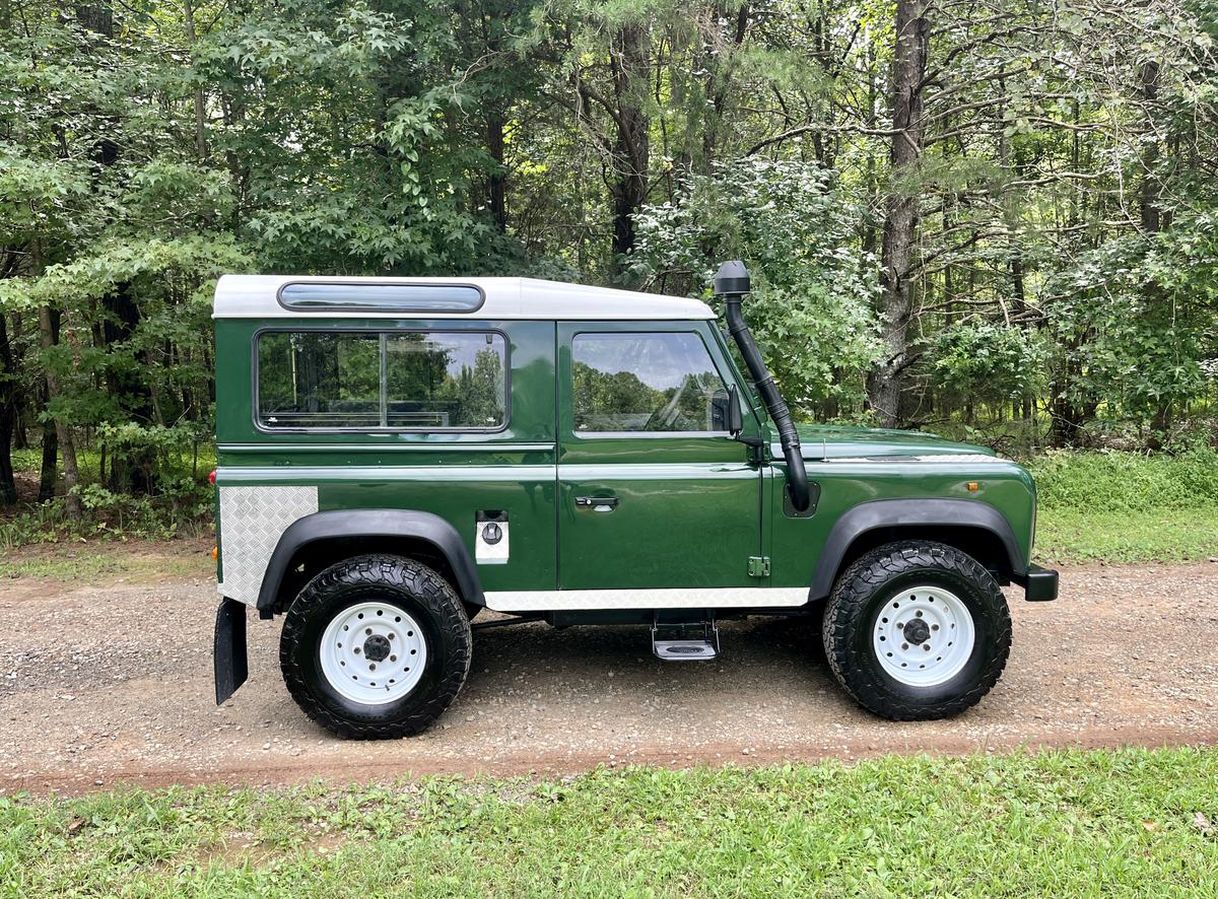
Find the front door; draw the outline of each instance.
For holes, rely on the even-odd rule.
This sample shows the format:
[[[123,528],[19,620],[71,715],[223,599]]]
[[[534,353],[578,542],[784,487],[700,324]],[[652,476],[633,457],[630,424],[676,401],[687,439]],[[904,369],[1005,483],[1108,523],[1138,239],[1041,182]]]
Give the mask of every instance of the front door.
[[[761,554],[761,470],[749,461],[747,446],[731,438],[725,429],[730,368],[710,330],[712,323],[562,323],[558,329],[559,380],[558,479],[559,583],[563,590],[620,590],[762,586],[749,575],[749,558]],[[746,412],[746,430],[756,434],[760,424]],[[699,605],[696,591],[681,605]]]

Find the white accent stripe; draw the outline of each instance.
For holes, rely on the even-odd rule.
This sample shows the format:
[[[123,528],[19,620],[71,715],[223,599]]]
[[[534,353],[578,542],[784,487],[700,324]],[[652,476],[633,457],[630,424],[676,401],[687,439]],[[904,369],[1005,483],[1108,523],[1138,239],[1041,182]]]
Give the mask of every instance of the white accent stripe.
[[[281,452],[286,448],[294,453],[307,452],[339,452],[360,453],[375,452],[379,453],[438,452],[450,453],[463,452],[499,452],[503,453],[549,451],[555,450],[555,443],[471,443],[458,441],[403,443],[391,441],[398,433],[383,433],[384,443],[379,443],[369,439],[373,436],[367,433],[361,434],[370,441],[366,443],[332,444],[296,443],[290,444],[218,444],[217,449],[222,452],[253,453]]]
[[[832,457],[806,460],[812,462],[835,464],[900,464],[912,462],[938,464],[1005,464],[1008,460],[984,454],[948,454],[906,455],[895,454],[884,456]]]
[[[391,481],[417,481],[455,483],[501,482],[548,482],[556,479],[556,466],[552,463],[536,464],[509,464],[498,466],[471,466],[467,465],[429,466],[406,465],[398,466],[362,467],[337,465],[326,467],[222,467],[217,470],[217,482],[224,485],[245,484],[259,485],[284,482],[328,483],[338,481],[345,483],[361,483]]]
[[[751,608],[796,607],[804,605],[809,601],[810,590],[806,587],[788,588],[704,588],[526,591],[492,591],[485,594],[487,609],[504,612],[689,608]]]

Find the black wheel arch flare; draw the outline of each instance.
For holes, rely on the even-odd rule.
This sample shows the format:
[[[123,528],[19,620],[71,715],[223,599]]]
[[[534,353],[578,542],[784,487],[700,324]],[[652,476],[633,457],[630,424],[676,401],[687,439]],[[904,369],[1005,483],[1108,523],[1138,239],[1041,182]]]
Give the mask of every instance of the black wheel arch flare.
[[[428,512],[394,509],[322,510],[303,517],[291,524],[282,534],[265,570],[256,607],[265,618],[278,608],[281,589],[294,558],[309,545],[337,539],[399,539],[421,541],[431,545],[449,564],[461,600],[480,606],[486,605],[484,595],[474,562],[466,545],[453,525],[439,516]]]
[[[1006,557],[1007,572],[1012,580],[1020,582],[1029,568],[1009,522],[999,510],[988,504],[973,499],[873,499],[859,504],[841,515],[832,527],[813,568],[811,586],[811,599],[817,600],[829,597],[838,575],[848,563],[852,545],[869,533],[895,528],[909,530],[909,536],[926,536],[926,530],[932,528],[982,531],[998,541]]]

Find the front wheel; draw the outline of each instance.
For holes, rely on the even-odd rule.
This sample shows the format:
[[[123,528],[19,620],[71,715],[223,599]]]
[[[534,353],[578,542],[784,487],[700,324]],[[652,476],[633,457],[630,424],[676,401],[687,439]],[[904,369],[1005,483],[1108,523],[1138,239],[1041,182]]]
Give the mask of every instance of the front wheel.
[[[1011,622],[1006,602],[992,574],[973,558],[953,547],[923,540],[889,544],[862,556],[841,575],[825,610],[823,640],[830,665],[839,682],[864,708],[892,720],[924,720],[953,716],[976,704],[997,682],[1005,666],[1011,646]]]
[[[434,570],[414,560],[388,555],[365,555],[340,562],[315,576],[289,607],[280,639],[280,660],[283,677],[291,695],[309,717],[338,736],[360,739],[382,739],[413,735],[423,730],[453,701],[465,681],[470,663],[472,640],[467,614],[451,585]]]

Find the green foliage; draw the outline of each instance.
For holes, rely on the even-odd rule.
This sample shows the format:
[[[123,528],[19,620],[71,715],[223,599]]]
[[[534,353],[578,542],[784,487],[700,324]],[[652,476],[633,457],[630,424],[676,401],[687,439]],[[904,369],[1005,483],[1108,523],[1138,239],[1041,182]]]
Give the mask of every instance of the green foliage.
[[[470,96],[447,68],[453,24],[437,4],[402,4],[390,10],[363,3],[346,4],[336,15],[330,4],[303,1],[275,11],[255,5],[227,18],[227,25],[202,42],[195,64],[200,77],[233,93],[241,111],[230,127],[215,135],[216,147],[242,161],[245,175],[244,220],[239,229],[264,267],[272,270],[332,273],[402,272],[443,274],[465,271],[476,258],[503,251],[485,217],[469,209],[471,187],[489,166],[484,156],[465,143],[458,126]]]
[[[865,374],[878,353],[871,302],[875,294],[874,259],[847,249],[859,214],[858,201],[836,181],[833,173],[803,162],[747,159],[717,166],[711,176],[692,175],[681,183],[674,201],[642,209],[637,218],[639,242],[632,260],[632,273],[658,291],[705,297],[714,271],[724,258],[743,258],[755,274],[755,289],[747,305],[748,320],[789,403],[808,416],[827,410],[858,415],[863,408]]]
[[[157,429],[210,430],[213,370],[208,297],[222,272],[537,275],[707,298],[709,277],[723,258],[743,257],[755,276],[746,314],[788,401],[801,418],[867,421],[885,377],[902,382],[897,418],[1002,444],[1213,448],[1218,391],[1218,196],[1211,159],[1218,130],[1218,52],[1213,0],[925,5],[928,71],[916,84],[925,128],[917,137],[892,121],[896,5],[778,2],[761,4],[435,0],[62,4],[33,0],[0,6],[0,442],[27,445],[58,431],[86,457],[130,422],[145,436],[109,446],[106,475],[79,483],[92,521],[147,521],[195,502],[157,450]],[[441,400],[488,421],[497,369],[486,357],[444,383]],[[907,230],[909,263],[883,263],[885,241]],[[893,149],[918,140],[917,163],[894,172]],[[907,311],[884,306],[895,284],[909,295]]]
[[[1051,311],[1049,322],[1055,345],[1054,367],[1062,373],[1068,396],[1078,404],[1105,400],[1113,417],[1149,421],[1204,395],[1213,381],[1203,362],[1218,355],[1218,337],[1213,326],[1218,289],[1218,243],[1212,214],[1206,214],[1179,220],[1172,231],[1149,238],[1135,237],[1114,239],[1080,256],[1074,265],[1054,273],[1045,288]]]
[[[184,535],[191,536],[209,531],[214,513],[214,493],[206,479],[215,461],[214,447],[210,442],[210,426],[184,422],[172,427],[146,426],[130,422],[117,425],[102,424],[95,430],[93,445],[79,455],[82,479],[75,491],[85,510],[80,521],[68,517],[63,496],[46,503],[29,504],[0,519],[0,547],[8,549],[29,544],[62,542],[78,538],[120,537],[161,539]],[[147,490],[136,492],[111,489],[107,475],[115,457],[136,460],[142,467]],[[13,460],[18,471],[36,475],[41,454],[28,451],[16,454]]]
[[[1207,748],[998,754],[960,759],[892,756],[858,762],[673,771],[645,768],[597,772],[561,781],[423,779],[407,783],[331,789],[320,785],[280,789],[181,788],[104,792],[72,798],[0,798],[0,879],[15,893],[29,898],[66,895],[358,897],[382,893],[390,880],[399,892],[429,896],[895,896],[1198,896],[1210,894],[1218,878],[1213,782],[1218,775],[1218,755]]]
[[[927,362],[934,374],[935,390],[941,399],[956,407],[973,403],[999,404],[1038,396],[1046,384],[1046,347],[1035,333],[994,323],[981,322],[961,325],[939,332],[931,341]]]

